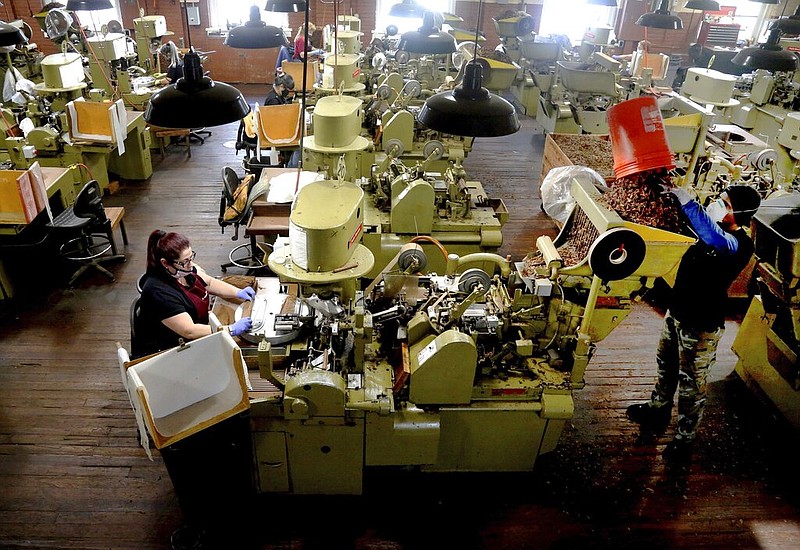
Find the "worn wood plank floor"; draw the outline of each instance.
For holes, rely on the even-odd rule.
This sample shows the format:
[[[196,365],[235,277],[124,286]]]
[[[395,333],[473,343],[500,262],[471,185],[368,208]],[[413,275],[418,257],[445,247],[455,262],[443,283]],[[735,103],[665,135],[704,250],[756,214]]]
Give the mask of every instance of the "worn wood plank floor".
[[[708,407],[693,464],[680,472],[667,468],[659,454],[667,440],[639,441],[636,429],[623,418],[626,405],[648,397],[655,371],[653,351],[661,321],[660,310],[642,302],[620,328],[602,342],[586,374],[587,387],[576,393],[576,413],[556,451],[541,458],[534,472],[526,475],[469,475],[436,477],[378,473],[367,476],[365,496],[354,498],[263,498],[257,526],[266,548],[773,548],[800,548],[800,495],[797,472],[797,435],[749,393],[732,373],[735,359],[729,348],[738,326],[732,317],[711,382]],[[26,277],[13,304],[0,305],[0,548],[168,549],[170,533],[182,524],[180,508],[161,458],[149,461],[137,443],[135,421],[121,383],[115,355],[115,342],[129,345],[128,307],[136,293],[135,281],[144,268],[146,236],[156,227],[189,234],[201,264],[216,275],[234,242],[217,227],[221,166],[240,164],[231,147],[237,125],[215,129],[204,145],[195,146],[191,160],[180,146],[168,148],[164,161],[156,151],[154,176],[145,182],[123,182],[119,192],[105,199],[107,205],[124,206],[129,239],[127,262],[112,267],[118,279],[112,284],[101,276],[86,276],[73,291],[62,288],[64,273],[47,257],[20,253],[13,260]],[[541,211],[537,193],[543,138],[533,121],[525,119],[521,133],[505,138],[479,139],[464,166],[495,197],[503,197],[511,213],[502,252],[521,259],[541,233],[555,235],[555,226]],[[264,97],[264,87],[242,86],[253,102]]]

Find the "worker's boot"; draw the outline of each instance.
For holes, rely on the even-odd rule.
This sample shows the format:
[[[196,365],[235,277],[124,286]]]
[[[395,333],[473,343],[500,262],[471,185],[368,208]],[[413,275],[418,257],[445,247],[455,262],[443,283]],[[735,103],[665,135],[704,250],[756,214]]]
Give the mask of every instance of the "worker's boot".
[[[658,434],[664,433],[671,419],[672,407],[672,403],[657,407],[652,406],[649,402],[630,405],[627,409],[626,414],[627,418],[633,422],[639,424],[643,430],[649,431]]]

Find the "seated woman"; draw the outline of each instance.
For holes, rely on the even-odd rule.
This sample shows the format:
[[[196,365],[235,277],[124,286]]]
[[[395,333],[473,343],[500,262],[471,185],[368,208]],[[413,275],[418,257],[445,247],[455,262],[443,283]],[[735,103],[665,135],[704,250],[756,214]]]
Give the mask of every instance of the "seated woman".
[[[163,58],[166,58],[167,69],[165,77],[157,81],[157,84],[161,84],[166,85],[175,83],[183,74],[184,62],[177,47],[171,40],[161,46],[158,51],[159,55]]]
[[[218,296],[227,300],[242,301],[252,300],[256,292],[250,287],[240,289],[230,284],[210,276],[199,266],[193,263],[195,255],[188,238],[181,234],[172,232],[167,233],[157,229],[152,232],[148,240],[147,269],[141,287],[140,312],[136,329],[136,341],[132,343],[132,358],[140,357],[178,346],[181,340],[188,341],[212,334],[212,329],[209,323],[210,295]],[[225,327],[234,337],[249,330],[252,325],[250,317],[245,317]]]

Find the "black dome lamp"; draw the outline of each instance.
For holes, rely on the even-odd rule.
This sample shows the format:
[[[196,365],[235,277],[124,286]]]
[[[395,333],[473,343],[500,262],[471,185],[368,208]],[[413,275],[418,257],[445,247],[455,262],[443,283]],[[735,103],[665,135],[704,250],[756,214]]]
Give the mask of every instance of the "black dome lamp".
[[[778,19],[771,22],[769,26],[769,30],[775,28],[780,29],[781,33],[785,35],[795,36],[800,34],[800,6],[798,6],[794,14],[787,17],[781,17]]]
[[[419,18],[423,16],[426,10],[424,6],[418,4],[413,0],[402,0],[402,2],[392,5],[388,14],[393,17]]]
[[[766,42],[757,46],[749,47],[743,49],[731,59],[731,62],[740,65],[753,69],[762,69],[770,71],[778,71],[789,72],[797,70],[799,65],[797,55],[792,52],[788,51],[782,49],[779,44],[781,33],[780,28],[774,28],[769,31],[768,38]]]
[[[113,9],[113,6],[110,0],[68,0],[66,8],[69,11],[93,11],[109,9]]]
[[[645,13],[637,19],[636,24],[645,27],[669,30],[678,30],[683,28],[683,23],[679,16],[671,14],[668,8],[669,0],[661,0],[658,9],[652,12]]]
[[[149,99],[144,115],[144,120],[153,125],[168,128],[192,128],[218,126],[240,120],[250,112],[250,106],[237,88],[221,82],[214,82],[210,77],[205,76],[199,55],[191,45],[191,37],[188,31],[188,15],[184,6],[184,14],[186,19],[189,50],[184,57],[183,76],[173,83],[159,90]]]
[[[422,26],[416,31],[411,31],[403,33],[398,44],[398,49],[406,51],[410,53],[427,54],[448,54],[456,51],[456,45],[454,37],[450,34],[442,31],[434,25],[434,13],[430,11],[425,11],[424,13]]]
[[[250,49],[259,49],[274,48],[284,46],[288,46],[289,42],[282,30],[277,27],[265,24],[261,19],[260,11],[257,6],[253,5],[250,9],[250,18],[244,25],[240,25],[229,30],[224,44],[233,48]]]
[[[482,86],[483,77],[481,64],[477,58],[477,50],[478,36],[483,7],[483,0],[479,1],[476,29],[476,37],[473,48],[473,58],[464,67],[464,75],[461,83],[452,90],[438,93],[427,99],[417,117],[419,123],[428,128],[437,131],[454,135],[478,137],[494,137],[512,134],[519,130],[520,123],[513,105],[501,97],[491,93]]]
[[[264,10],[271,12],[294,13],[305,11],[306,9],[307,2],[303,0],[267,0]]]
[[[714,0],[690,0],[684,5],[685,9],[688,9],[702,11],[717,11],[721,8],[718,2]]]
[[[13,25],[5,22],[0,21],[0,47],[15,47],[27,43],[28,39],[20,29]]]

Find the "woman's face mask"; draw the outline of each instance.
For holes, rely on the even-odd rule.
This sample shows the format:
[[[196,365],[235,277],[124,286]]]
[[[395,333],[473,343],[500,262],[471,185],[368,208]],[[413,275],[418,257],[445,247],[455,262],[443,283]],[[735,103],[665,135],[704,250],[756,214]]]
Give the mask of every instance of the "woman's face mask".
[[[707,206],[705,210],[709,217],[716,223],[720,223],[725,217],[728,213],[728,209],[726,204],[723,199],[720,198],[711,203]]]
[[[193,270],[189,269],[190,270],[179,269],[181,268],[176,268],[176,270],[174,273],[170,273],[170,275],[176,279],[179,279],[193,274]]]

